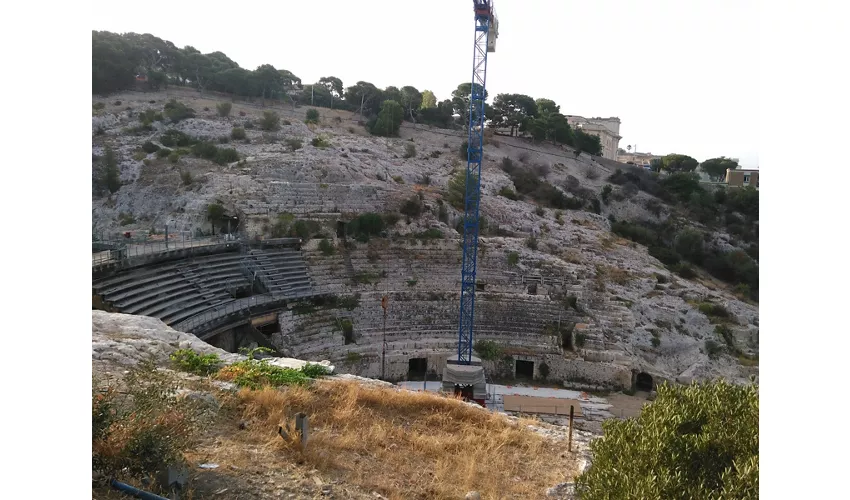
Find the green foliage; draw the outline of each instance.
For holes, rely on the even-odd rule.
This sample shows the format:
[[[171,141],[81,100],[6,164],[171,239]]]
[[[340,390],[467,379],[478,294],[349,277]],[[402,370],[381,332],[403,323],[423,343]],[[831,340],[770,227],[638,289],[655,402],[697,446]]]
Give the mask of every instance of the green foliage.
[[[160,142],[167,147],[187,147],[199,142],[184,133],[173,129],[169,129],[161,135]]]
[[[482,360],[492,361],[500,359],[503,357],[503,350],[496,342],[488,340],[479,340],[474,343],[473,350],[480,356]]]
[[[288,148],[289,147],[291,151],[295,151],[301,148],[303,144],[301,139],[295,138],[288,138],[284,141]]]
[[[693,194],[701,192],[702,188],[699,184],[699,175],[687,172],[677,172],[675,171],[662,179],[660,183],[663,188],[668,192],[670,196],[682,202],[688,202]]]
[[[214,223],[223,219],[225,215],[225,209],[222,205],[217,203],[214,203],[207,206],[207,219]]]
[[[318,124],[320,120],[320,115],[318,110],[314,109],[307,109],[305,117],[305,123],[311,123]]]
[[[536,238],[534,236],[530,236],[525,242],[527,247],[533,250],[537,250],[538,246],[538,242]]]
[[[437,239],[443,239],[444,235],[442,231],[436,228],[429,228],[427,230],[413,234],[414,238],[419,239],[425,241]]]
[[[167,158],[172,152],[173,151],[167,148],[158,148],[156,152],[156,157],[160,159]]]
[[[405,201],[399,209],[400,213],[412,218],[419,217],[421,214],[423,209],[422,202],[418,195],[412,195],[409,199]]]
[[[244,129],[245,128],[238,127],[234,127],[231,131],[231,138],[235,140],[244,140],[246,137],[246,133]]]
[[[661,342],[659,337],[657,336],[653,336],[651,339],[651,345],[656,348],[660,346]]]
[[[469,145],[468,141],[464,141],[461,145],[458,152],[459,156],[460,159],[464,161],[468,161],[469,157]]]
[[[210,375],[218,371],[222,363],[222,361],[217,354],[199,354],[191,349],[181,349],[174,352],[170,355],[170,359],[178,369],[194,374],[204,376]]]
[[[107,189],[111,194],[116,192],[121,188],[120,174],[116,155],[112,147],[107,145],[100,170],[99,183],[100,187]]]
[[[587,334],[583,332],[576,332],[575,335],[575,346],[579,348],[585,347],[587,339]]]
[[[610,184],[606,184],[602,189],[601,193],[602,201],[607,205],[609,202],[610,196],[612,192],[612,187]]]
[[[593,462],[589,469],[576,480],[577,491],[584,500],[619,498],[653,498],[676,499],[709,498],[758,498],[758,438],[759,434],[758,385],[736,386],[721,380],[700,385],[680,386],[660,385],[656,401],[644,407],[639,417],[625,420],[611,419],[603,423],[604,436],[591,443]]]
[[[507,256],[507,260],[509,265],[511,266],[515,266],[518,264],[519,260],[519,254],[516,252],[509,252]]]
[[[547,379],[550,373],[550,368],[547,363],[544,362],[540,363],[538,370],[542,379]]]
[[[739,167],[737,161],[721,156],[722,157],[707,159],[699,167],[711,178],[716,181],[724,179],[728,168],[734,170]]]
[[[723,347],[712,339],[709,339],[704,342],[706,352],[710,359],[716,359],[719,354],[722,353]]]
[[[692,279],[697,277],[697,273],[688,265],[684,263],[680,263],[671,266],[675,273],[681,277],[687,279]]]
[[[310,377],[305,373],[304,368],[312,365],[307,365],[300,370],[289,368],[283,368],[270,364],[267,359],[257,360],[252,358],[235,363],[222,369],[219,373],[226,378],[232,378],[232,382],[241,387],[245,387],[256,390],[266,386],[277,387],[289,385],[304,385],[308,383]]]
[[[280,129],[280,119],[279,115],[275,112],[271,111],[264,111],[263,116],[260,120],[260,128],[265,131],[275,131]]]
[[[326,376],[330,374],[329,370],[323,365],[311,363],[307,363],[301,368],[301,372],[305,374],[308,378],[320,378]]]
[[[347,225],[347,233],[356,237],[356,239],[366,241],[372,236],[379,236],[385,229],[385,221],[379,214],[370,212],[359,215]]]
[[[343,308],[350,311],[360,306],[360,294],[358,293],[353,295],[340,297],[337,302],[337,305],[339,308]]]
[[[501,188],[498,194],[508,199],[516,201],[518,198],[517,194],[511,189],[506,186],[502,188]]]
[[[599,136],[585,133],[580,129],[574,129],[575,141],[575,145],[579,150],[595,156],[601,156],[602,150],[601,140]]]
[[[386,100],[381,105],[381,109],[376,118],[371,124],[369,128],[370,133],[377,136],[392,137],[398,136],[398,132],[404,116],[404,110],[399,102],[392,100]]]
[[[137,480],[155,473],[165,464],[174,464],[181,460],[185,452],[190,451],[194,446],[198,432],[206,420],[201,407],[192,399],[178,397],[176,378],[171,374],[158,370],[152,362],[143,362],[129,369],[124,378],[125,387],[120,396],[116,387],[110,386],[103,390],[93,384],[92,403],[92,471],[119,479],[130,478]]]
[[[448,189],[447,200],[451,206],[458,210],[464,210],[465,197],[466,191],[466,169],[457,172],[448,182]],[[473,185],[478,184],[478,176],[472,175],[470,181]]]
[[[217,112],[220,117],[225,117],[229,116],[232,109],[232,104],[229,102],[221,102],[216,105]]]
[[[611,223],[611,231],[618,235],[647,246],[651,246],[657,244],[658,240],[658,235],[654,230],[644,227],[643,226],[622,221]]]
[[[323,149],[329,147],[330,143],[326,137],[322,136],[315,136],[311,141],[311,145],[314,147]]]
[[[647,249],[649,254],[668,266],[676,266],[680,263],[681,258],[676,252],[668,248],[661,246],[651,246]]]
[[[163,113],[165,117],[169,119],[172,123],[176,123],[182,120],[195,117],[195,112],[184,104],[172,98],[168,103],[165,104]]]
[[[148,109],[143,111],[139,115],[139,120],[142,124],[146,128],[150,129],[151,124],[156,121],[163,121],[163,114],[152,109]]]
[[[193,183],[193,178],[190,172],[188,171],[181,171],[180,175],[181,179],[181,182],[183,186],[189,186]]]
[[[346,355],[346,362],[350,363],[354,363],[358,362],[362,359],[362,355],[360,353],[356,352],[348,352]]]
[[[701,264],[704,256],[704,239],[705,235],[700,231],[687,228],[679,232],[676,236],[674,246],[675,251],[684,258],[697,265]]]
[[[328,256],[335,254],[335,249],[333,245],[327,238],[323,238],[319,244],[319,249],[323,255]]]
[[[414,144],[410,143],[406,143],[404,147],[405,151],[403,157],[406,158],[411,158],[416,156],[416,149]]]
[[[661,168],[666,171],[671,173],[676,172],[693,172],[699,164],[699,162],[690,156],[679,154],[670,154],[662,158]]]
[[[173,164],[179,163],[178,162],[180,158],[180,154],[179,153],[175,151],[176,152],[171,152],[168,157],[168,161]]]
[[[544,217],[546,212],[544,208],[540,206],[537,206],[535,209],[535,213],[537,216]]]

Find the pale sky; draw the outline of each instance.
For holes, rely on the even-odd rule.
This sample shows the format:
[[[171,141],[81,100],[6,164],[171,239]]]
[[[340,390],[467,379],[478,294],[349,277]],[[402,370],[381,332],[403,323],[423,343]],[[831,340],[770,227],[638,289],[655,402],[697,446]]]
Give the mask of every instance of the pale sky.
[[[488,55],[487,89],[491,100],[497,93],[518,93],[554,99],[564,114],[621,118],[621,148],[636,144],[640,152],[688,154],[700,161],[720,155],[740,158],[743,168],[758,167],[758,10],[755,0],[495,0],[500,32],[495,53]],[[153,34],[180,47],[191,45],[204,53],[222,51],[246,70],[268,63],[296,74],[306,85],[324,76],[338,76],[346,87],[362,79],[380,87],[409,85],[434,91],[439,100],[447,99],[459,83],[471,81],[474,19],[471,0],[391,1],[387,0],[257,1],[217,2],[147,0],[143,2],[93,0],[92,29]]]

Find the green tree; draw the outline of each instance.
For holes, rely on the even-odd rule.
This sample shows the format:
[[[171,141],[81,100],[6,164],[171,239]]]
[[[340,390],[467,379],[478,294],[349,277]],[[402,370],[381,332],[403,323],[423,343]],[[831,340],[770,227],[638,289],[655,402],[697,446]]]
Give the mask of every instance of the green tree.
[[[515,135],[521,125],[526,119],[534,117],[538,115],[538,108],[533,98],[529,96],[521,94],[498,94],[495,98],[493,104],[493,113],[491,118],[496,126],[505,127],[509,127],[511,136]]]
[[[320,115],[318,110],[314,109],[308,109],[306,112],[305,123],[318,123],[320,119]]]
[[[591,442],[593,461],[589,469],[577,478],[576,489],[583,500],[633,498],[662,499],[731,498],[759,498],[759,418],[758,385],[737,386],[720,380],[703,384],[659,386],[657,399],[644,407],[639,417],[622,420],[610,419],[603,423],[604,436]]]
[[[375,115],[380,111],[383,100],[382,91],[369,82],[359,81],[353,86],[347,87],[345,91],[344,98],[350,109],[360,112],[362,106],[362,116],[371,116]]]
[[[721,157],[709,159],[703,162],[700,166],[703,171],[712,178],[712,180],[718,181],[724,178],[727,170],[728,169],[736,170],[739,166],[737,161],[721,156]]]
[[[414,86],[404,86],[401,90],[401,104],[405,111],[406,116],[408,116],[411,121],[415,121],[415,116],[418,115],[418,111],[422,104],[423,95]]]
[[[467,82],[459,85],[452,93],[452,97],[451,101],[453,106],[454,113],[459,114],[463,123],[468,123],[469,119],[469,115],[470,101],[473,87],[472,83]],[[476,93],[480,93],[481,89],[481,85],[476,83],[475,85]],[[486,101],[488,94],[486,90],[484,92],[484,100]]]
[[[432,91],[428,90],[423,90],[422,95],[421,109],[425,109],[434,108],[437,106],[437,100],[435,95]]]
[[[120,175],[118,167],[118,163],[116,155],[112,147],[107,146],[105,152],[102,165],[101,178],[101,185],[113,193],[117,192],[121,188]]]
[[[265,101],[266,97],[271,97],[273,93],[280,91],[283,87],[283,80],[280,73],[271,65],[265,64],[258,67],[254,72],[254,79],[259,87],[262,99],[262,105],[265,106]]]
[[[586,133],[580,129],[575,129],[574,131],[575,141],[574,146],[580,150],[599,157],[602,153],[602,147],[600,137],[596,135]]]
[[[344,91],[342,79],[332,76],[320,78],[318,83],[323,86],[333,95],[335,99],[340,99],[342,96]]]
[[[560,112],[560,106],[553,101],[549,99],[544,98],[540,98],[535,101],[538,112],[542,114],[546,113],[559,114]]]
[[[679,232],[675,237],[674,250],[683,257],[688,260],[697,265],[701,264],[704,256],[704,234],[698,230],[687,228]]]
[[[697,160],[689,156],[680,154],[670,154],[662,158],[662,169],[668,172],[693,172],[699,164]]]
[[[383,101],[379,114],[370,129],[370,134],[382,136],[397,136],[399,128],[403,119],[404,110],[398,102],[391,100]]]

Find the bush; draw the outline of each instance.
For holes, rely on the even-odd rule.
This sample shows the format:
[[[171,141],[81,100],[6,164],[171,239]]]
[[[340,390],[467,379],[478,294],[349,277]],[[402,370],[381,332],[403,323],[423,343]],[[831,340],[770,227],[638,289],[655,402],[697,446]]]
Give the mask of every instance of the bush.
[[[188,147],[198,142],[184,133],[173,129],[169,129],[161,136],[160,141],[165,147]]]
[[[142,146],[142,149],[144,152],[149,154],[157,152],[160,148],[160,147],[154,144],[150,141],[146,141]]]
[[[576,332],[575,335],[575,346],[579,348],[581,348],[585,346],[587,339],[587,334],[582,332]]]
[[[301,139],[293,138],[288,138],[284,141],[288,148],[289,147],[291,151],[295,151],[301,148],[303,144]]]
[[[519,260],[519,254],[516,252],[509,252],[507,258],[508,263],[510,266],[514,266],[518,264]]]
[[[197,404],[190,399],[178,397],[175,392],[177,385],[173,375],[160,371],[151,362],[143,362],[129,370],[124,378],[125,388],[123,393],[126,397],[119,398],[117,389],[111,386],[103,390],[93,388],[92,401],[92,470],[103,475],[120,479],[131,478],[138,480],[156,473],[165,464],[174,464],[182,460],[183,454],[193,448],[197,434],[205,419]]]
[[[416,149],[414,144],[410,143],[406,143],[404,146],[405,151],[403,157],[406,158],[411,158],[416,156]]]
[[[222,362],[218,355],[213,353],[204,355],[199,354],[191,349],[180,349],[170,355],[170,359],[178,369],[194,374],[204,376],[210,375],[218,371]]]
[[[697,273],[688,265],[684,263],[682,263],[672,266],[675,273],[681,277],[685,279],[692,279],[697,277]]]
[[[468,161],[469,152],[468,151],[469,145],[468,140],[462,143],[459,150],[459,157],[461,160]]]
[[[706,352],[710,359],[715,359],[723,350],[722,346],[715,341],[710,339],[709,339],[704,342]]]
[[[246,134],[245,129],[238,127],[234,127],[231,131],[231,138],[235,140],[243,140],[246,138]]]
[[[385,230],[385,223],[383,218],[377,213],[365,213],[360,215],[350,222],[347,227],[348,233],[354,235],[356,239],[368,241],[369,237],[379,235]]]
[[[602,189],[601,194],[602,201],[607,205],[609,202],[610,196],[612,192],[613,188],[610,184],[606,184]]]
[[[265,131],[277,131],[280,127],[280,119],[279,115],[275,112],[271,111],[264,111],[263,116],[260,120],[260,128]]]
[[[502,188],[501,188],[498,194],[508,199],[516,201],[518,198],[517,194],[512,190],[506,186]]]
[[[448,186],[448,193],[447,198],[449,203],[458,210],[464,210],[465,206],[466,180],[466,169],[458,171],[449,181]],[[473,174],[469,180],[474,184],[478,184],[478,178]]]
[[[704,250],[703,246],[705,234],[700,231],[688,228],[681,231],[676,235],[674,246],[675,251],[684,258],[697,265],[702,263],[704,255]]]
[[[320,115],[318,110],[314,109],[308,109],[306,112],[305,123],[311,123],[318,124],[320,119]]]
[[[675,266],[680,263],[681,257],[676,252],[665,247],[657,246],[652,246],[647,249],[649,254],[668,266]]]
[[[195,111],[172,98],[164,107],[164,114],[172,123],[176,123],[182,120],[195,117]]]
[[[538,246],[538,241],[533,235],[526,240],[526,246],[531,249],[533,250],[537,250]]]
[[[590,180],[596,180],[600,178],[600,173],[597,171],[592,167],[587,167],[584,172],[585,172],[585,177]]]
[[[655,348],[659,347],[661,342],[659,337],[655,336],[654,335],[651,339],[651,345]]]
[[[540,206],[537,206],[534,211],[537,216],[544,217],[546,212],[544,208]]]
[[[494,361],[503,357],[503,350],[498,344],[493,341],[487,340],[479,340],[474,343],[473,350],[480,356],[482,360]]]
[[[402,205],[400,209],[400,213],[406,215],[410,217],[417,217],[421,215],[423,209],[421,200],[417,195],[413,195],[412,197],[405,201]]]
[[[398,184],[404,184],[404,180],[402,176],[398,175],[394,176],[392,176],[392,179]]]
[[[215,162],[219,164],[224,164],[239,161],[240,158],[238,152],[233,148],[222,148],[217,151]]]
[[[611,231],[618,235],[644,245],[649,247],[657,245],[659,242],[658,234],[653,230],[640,225],[634,224],[627,222],[615,222],[611,224]],[[652,256],[652,251],[649,252]]]
[[[684,386],[664,384],[658,387],[657,398],[652,404],[645,406],[638,417],[625,420],[611,419],[603,423],[604,436],[591,442],[592,464],[586,472],[577,478],[576,491],[583,500],[620,498],[758,498],[759,453],[759,436],[758,385],[737,386],[721,380],[704,384]],[[730,410],[736,418],[730,419]]]
[[[539,371],[541,378],[545,379],[549,377],[550,369],[547,363],[543,362],[539,364]]]
[[[309,367],[319,365],[306,365],[300,370],[289,368],[282,368],[271,364],[266,360],[247,359],[223,368],[219,371],[218,378],[232,382],[241,387],[245,387],[256,390],[266,386],[277,387],[291,385],[305,385],[309,380],[308,372],[313,373],[317,369]]]
[[[216,105],[217,112],[220,117],[225,117],[229,116],[233,105],[229,102],[221,102]]]
[[[192,184],[193,180],[191,173],[188,171],[182,171],[180,174],[182,186],[188,186]]]
[[[159,148],[156,152],[156,156],[161,159],[163,158],[167,158],[172,152],[172,150],[165,148]]]
[[[333,245],[327,238],[323,238],[319,244],[319,249],[323,255],[328,256],[335,254],[335,249]]]
[[[311,141],[311,145],[317,148],[325,148],[330,146],[330,142],[323,136],[316,136],[318,137],[314,137]]]
[[[171,152],[168,157],[168,161],[173,164],[174,164],[178,163],[180,156],[180,154],[176,152]]]

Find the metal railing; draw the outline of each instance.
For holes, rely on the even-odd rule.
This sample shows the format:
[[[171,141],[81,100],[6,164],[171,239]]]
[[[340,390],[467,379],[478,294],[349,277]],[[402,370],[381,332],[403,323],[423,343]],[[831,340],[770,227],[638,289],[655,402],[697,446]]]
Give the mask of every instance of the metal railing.
[[[236,236],[230,235],[196,238],[180,235],[172,235],[166,240],[164,236],[150,237],[143,241],[129,239],[125,241],[116,240],[108,241],[98,241],[97,243],[114,245],[115,249],[92,253],[92,267],[113,263],[128,263],[131,259],[179,250],[199,248],[237,242]]]

